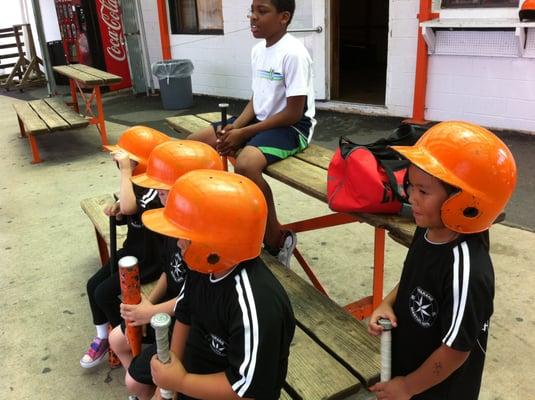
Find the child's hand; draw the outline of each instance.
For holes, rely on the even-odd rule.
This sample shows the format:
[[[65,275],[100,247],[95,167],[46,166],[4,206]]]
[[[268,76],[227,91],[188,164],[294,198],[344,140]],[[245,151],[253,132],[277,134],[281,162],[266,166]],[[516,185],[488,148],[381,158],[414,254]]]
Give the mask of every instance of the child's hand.
[[[230,131],[230,130],[234,129],[234,125],[232,124],[227,124],[225,127],[221,126],[221,125],[217,127],[216,132],[216,137],[219,138],[226,132]]]
[[[157,359],[157,354],[152,357],[150,365],[151,365],[151,374],[154,383],[159,387],[179,392],[183,380],[187,372],[174,353],[170,350],[170,363],[164,364]]]
[[[397,327],[397,319],[391,306],[384,301],[379,307],[376,308],[372,314],[368,323],[368,331],[371,335],[376,336],[380,335],[383,328],[376,322],[381,318],[385,318],[390,320],[393,328]]]
[[[236,150],[243,144],[244,140],[244,131],[240,128],[235,128],[230,130],[226,129],[222,131],[222,135],[217,140],[216,150],[222,155],[233,155]]]
[[[105,206],[104,211],[105,215],[110,216],[116,216],[120,215],[120,205],[118,201],[106,207]]]
[[[370,391],[376,394],[377,399],[384,400],[382,399],[391,400],[409,400],[412,396],[408,391],[405,382],[405,377],[396,377],[391,380],[386,382],[381,382],[376,384],[369,388]]]
[[[141,298],[142,298],[140,303],[135,305],[131,305],[122,303],[120,305],[120,310],[121,316],[124,320],[129,322],[133,326],[137,326],[147,324],[149,323],[152,316],[154,315],[153,305],[142,293]]]
[[[132,169],[129,157],[127,153],[123,151],[119,150],[120,151],[113,152],[111,153],[112,157],[117,164],[120,170]]]

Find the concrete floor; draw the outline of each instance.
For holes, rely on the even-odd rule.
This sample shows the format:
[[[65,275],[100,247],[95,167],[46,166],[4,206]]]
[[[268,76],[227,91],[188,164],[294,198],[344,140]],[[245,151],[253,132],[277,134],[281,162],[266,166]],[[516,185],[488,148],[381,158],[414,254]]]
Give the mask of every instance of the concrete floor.
[[[0,96],[2,142],[0,148],[0,256],[2,260],[0,267],[0,349],[2,353],[2,367],[0,371],[0,399],[126,399],[121,369],[111,370],[104,364],[91,370],[83,370],[77,362],[94,334],[85,292],[85,281],[100,265],[92,226],[79,207],[80,199],[117,190],[118,174],[108,154],[101,151],[98,131],[93,127],[76,131],[57,132],[38,139],[44,163],[32,166],[28,142],[18,138],[18,125],[11,104],[21,98],[41,97],[43,90],[26,93],[8,93]],[[492,252],[496,274],[496,299],[481,399],[533,399],[532,383],[535,377],[532,360],[535,355],[535,315],[527,310],[535,301],[535,232],[499,224],[491,230]],[[373,230],[362,223],[299,235],[300,250],[310,262],[334,299],[343,304],[369,294],[371,290]],[[134,98],[127,96],[109,96],[105,102],[110,142],[114,144],[125,127],[143,122],[169,132],[161,123],[163,117],[179,113],[159,109],[159,98]],[[387,132],[399,122],[395,119],[367,118],[319,112],[319,127],[314,140],[331,147],[340,133],[354,132],[357,128],[365,134],[355,134],[364,141]],[[287,222],[328,213],[325,205],[277,182],[271,181],[281,220]],[[513,200],[519,206],[508,208],[508,221],[533,229],[531,207],[533,196],[532,165],[528,158],[517,157],[521,173],[519,185],[522,194]],[[385,290],[389,290],[397,281],[406,249],[388,239],[386,253]],[[534,140],[525,135],[503,133],[514,154],[530,154]],[[215,110],[218,99],[196,98],[195,109],[183,113],[211,111]],[[243,102],[233,102],[231,112],[236,113]],[[292,268],[299,268],[294,259]]]

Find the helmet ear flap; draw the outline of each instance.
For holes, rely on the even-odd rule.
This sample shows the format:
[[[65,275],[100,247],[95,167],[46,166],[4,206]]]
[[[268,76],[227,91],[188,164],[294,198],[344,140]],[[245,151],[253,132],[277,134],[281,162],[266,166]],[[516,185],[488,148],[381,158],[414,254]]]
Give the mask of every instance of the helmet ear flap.
[[[454,194],[443,203],[441,210],[441,215],[442,221],[446,227],[456,232],[463,233],[474,233],[486,230],[492,223],[489,215],[483,212],[484,208],[481,200],[464,191],[461,191]]]

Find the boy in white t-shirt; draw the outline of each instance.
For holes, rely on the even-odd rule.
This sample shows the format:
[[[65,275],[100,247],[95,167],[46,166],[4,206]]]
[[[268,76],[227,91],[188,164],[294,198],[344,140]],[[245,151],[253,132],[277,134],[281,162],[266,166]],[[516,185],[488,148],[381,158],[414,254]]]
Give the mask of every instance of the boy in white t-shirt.
[[[296,245],[296,235],[292,232],[283,230],[278,220],[271,190],[261,174],[267,166],[297,153],[306,148],[311,139],[315,123],[314,89],[312,83],[312,61],[308,52],[302,43],[286,32],[295,10],[295,0],[253,0],[249,16],[253,37],[266,39],[255,45],[251,51],[252,73],[252,98],[238,117],[229,119],[229,123],[224,127],[219,123],[190,135],[188,139],[203,141],[213,146],[223,155],[233,156],[241,149],[236,159],[235,172],[246,176],[255,182],[265,195],[268,206],[268,218],[264,241],[267,250],[278,257],[283,264],[289,266],[291,256]]]

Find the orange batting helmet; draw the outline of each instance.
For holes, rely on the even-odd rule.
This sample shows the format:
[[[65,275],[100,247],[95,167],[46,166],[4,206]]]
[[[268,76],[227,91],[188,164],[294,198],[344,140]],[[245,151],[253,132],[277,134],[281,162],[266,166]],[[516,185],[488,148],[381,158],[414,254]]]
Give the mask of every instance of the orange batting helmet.
[[[519,17],[520,21],[528,20],[532,20],[535,21],[535,0],[525,0],[522,5],[519,11]]]
[[[441,216],[444,225],[451,230],[460,233],[476,233],[488,229],[505,207],[513,192],[516,184],[516,166],[514,158],[507,146],[491,132],[484,128],[467,122],[451,121],[440,123],[427,130],[414,146],[393,146],[392,148],[408,159],[411,163],[433,176],[459,189],[459,191],[451,195],[442,205]]]
[[[190,244],[184,255],[184,260],[191,269],[204,273],[218,272],[228,269],[243,261],[257,257],[260,253],[266,226],[267,214],[267,205],[263,194],[253,181],[243,176],[223,171],[207,170],[198,170],[187,173],[178,179],[171,189],[164,209],[147,210],[142,216],[143,223],[150,229],[167,236],[190,240]]]
[[[138,174],[144,172],[146,168],[148,159],[151,152],[157,145],[173,139],[161,132],[151,128],[143,126],[134,126],[127,129],[123,132],[116,145],[105,145],[104,147],[111,152],[122,150],[128,153],[130,159],[139,162],[134,174]]]
[[[135,176],[131,178],[132,182],[139,186],[157,189],[164,189],[169,190],[178,178],[190,171],[198,169],[210,169],[223,170],[223,163],[217,151],[207,144],[201,142],[189,140],[175,140],[163,143],[154,148],[149,157],[145,173]]]

